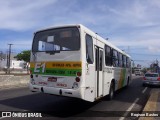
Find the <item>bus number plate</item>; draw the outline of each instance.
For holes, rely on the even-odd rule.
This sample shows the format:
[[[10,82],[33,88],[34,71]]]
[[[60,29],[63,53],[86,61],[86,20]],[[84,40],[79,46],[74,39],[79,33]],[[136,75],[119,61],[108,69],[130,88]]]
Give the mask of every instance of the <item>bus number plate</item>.
[[[56,82],[57,80],[57,78],[55,77],[49,77],[48,80],[50,82]]]

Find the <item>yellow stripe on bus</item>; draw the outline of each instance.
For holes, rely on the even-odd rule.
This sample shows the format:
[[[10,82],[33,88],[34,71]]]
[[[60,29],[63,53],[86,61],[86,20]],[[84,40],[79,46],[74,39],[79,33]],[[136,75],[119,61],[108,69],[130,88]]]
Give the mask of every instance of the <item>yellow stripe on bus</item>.
[[[120,76],[118,86],[118,88],[119,90],[122,86],[123,76],[122,71],[121,69]]]
[[[57,68],[70,69],[81,69],[82,68],[81,63],[82,62],[31,62],[30,65],[31,68],[34,68],[36,63],[41,63],[41,64],[45,63],[45,68]]]

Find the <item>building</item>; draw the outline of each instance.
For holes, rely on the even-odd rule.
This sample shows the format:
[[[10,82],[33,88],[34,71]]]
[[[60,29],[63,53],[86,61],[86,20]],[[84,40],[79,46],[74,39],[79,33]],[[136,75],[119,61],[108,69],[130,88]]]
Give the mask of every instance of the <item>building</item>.
[[[10,58],[11,58],[10,63],[10,69],[19,70],[20,70],[24,69],[26,65],[25,61],[19,61],[14,58],[15,55],[12,54]],[[0,70],[2,70],[8,68],[7,65],[8,67],[7,63],[8,65],[7,60],[7,59],[1,59],[0,62]],[[6,57],[7,58],[7,54]]]

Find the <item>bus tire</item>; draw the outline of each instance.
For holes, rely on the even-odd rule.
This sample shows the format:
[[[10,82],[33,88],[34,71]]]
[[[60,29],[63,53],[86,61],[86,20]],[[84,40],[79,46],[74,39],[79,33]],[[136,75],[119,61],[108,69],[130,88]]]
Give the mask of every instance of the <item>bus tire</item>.
[[[115,93],[114,88],[114,82],[112,80],[110,87],[109,96],[108,94],[108,99],[111,100],[114,98],[114,91]]]

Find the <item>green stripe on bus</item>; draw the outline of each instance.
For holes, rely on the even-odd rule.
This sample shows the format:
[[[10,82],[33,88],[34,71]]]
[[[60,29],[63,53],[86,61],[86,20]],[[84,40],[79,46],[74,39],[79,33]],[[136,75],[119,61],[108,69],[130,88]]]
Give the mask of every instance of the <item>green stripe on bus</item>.
[[[78,72],[81,72],[81,69],[55,69],[49,68],[51,69],[47,68],[44,72],[43,74],[41,67],[40,69],[39,67],[39,71],[41,72],[34,72],[34,68],[31,68],[32,74],[36,74],[47,75],[51,75],[64,76],[76,76],[77,71]]]

